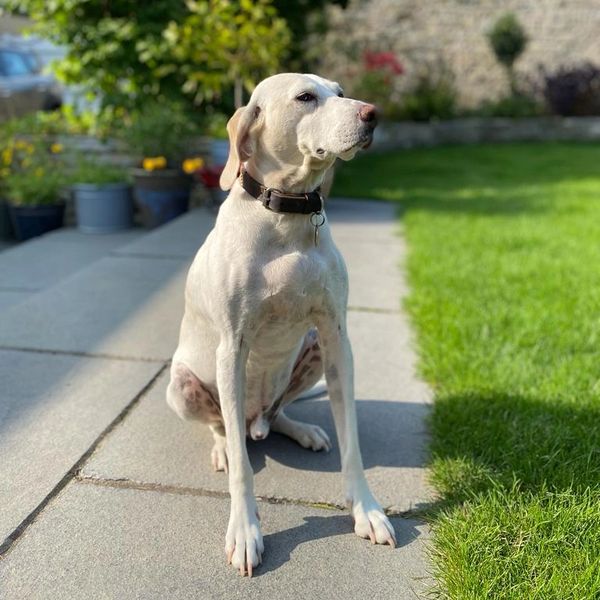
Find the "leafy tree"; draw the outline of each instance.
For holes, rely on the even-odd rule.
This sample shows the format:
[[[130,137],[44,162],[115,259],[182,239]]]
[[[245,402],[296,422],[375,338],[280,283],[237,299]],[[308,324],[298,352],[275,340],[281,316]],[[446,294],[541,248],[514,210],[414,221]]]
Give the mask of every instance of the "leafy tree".
[[[25,11],[35,20],[37,31],[69,49],[67,56],[57,67],[57,71],[66,82],[83,84],[89,89],[101,95],[104,107],[119,106],[130,108],[141,106],[148,97],[160,100],[183,100],[195,104],[218,97],[229,87],[236,86],[240,95],[242,84],[249,88],[259,79],[276,70],[288,47],[290,36],[285,21],[278,16],[270,0],[150,0],[143,2],[129,0],[9,0],[11,8]]]
[[[183,91],[194,94],[196,98],[209,97],[222,91],[226,84],[235,84],[235,106],[242,105],[242,86],[249,90],[262,78],[277,71],[280,65],[280,58],[285,55],[290,39],[290,35],[285,20],[277,17],[277,13],[268,0],[243,0],[236,2],[217,0],[202,1],[188,0],[187,4],[190,14],[180,23],[170,22],[164,33],[163,44],[155,49],[159,57],[167,56],[171,59],[161,64],[161,72],[179,72],[185,79]],[[153,49],[148,47],[148,52],[151,57]]]
[[[506,67],[511,85],[511,89],[515,91],[515,81],[513,67],[514,63],[524,50],[528,40],[526,33],[514,14],[508,13],[498,19],[488,35],[489,41],[498,61]]]

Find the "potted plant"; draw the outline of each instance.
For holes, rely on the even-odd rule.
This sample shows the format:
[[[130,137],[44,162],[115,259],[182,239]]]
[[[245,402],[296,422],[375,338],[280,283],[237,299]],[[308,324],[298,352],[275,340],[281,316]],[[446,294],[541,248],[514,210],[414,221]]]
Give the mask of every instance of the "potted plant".
[[[10,216],[17,239],[22,241],[58,228],[63,225],[65,204],[61,197],[61,192],[64,187],[64,172],[59,161],[53,154],[60,154],[61,148],[56,144],[49,145],[43,142],[34,142],[18,139],[9,139],[2,150],[2,161],[4,169],[2,180],[3,194],[7,201]]]
[[[74,198],[78,227],[81,231],[89,233],[108,233],[130,228],[133,222],[133,204],[131,194],[131,186],[128,180],[127,172],[123,168],[110,164],[80,159],[70,177],[71,183],[70,187]]]
[[[195,177],[203,184],[209,195],[210,199],[210,204],[212,208],[218,209],[225,199],[226,199],[230,191],[225,191],[220,188],[220,177],[224,167],[224,165],[210,165],[206,166],[202,165],[195,173]]]
[[[224,166],[227,162],[229,151],[229,140],[226,126],[228,120],[227,116],[221,113],[214,113],[206,117],[207,125],[206,123],[207,133],[210,137],[210,154],[211,164],[217,166]]]
[[[162,104],[153,104],[147,106],[135,115],[126,133],[126,142],[131,150],[141,158],[140,167],[133,169],[134,189],[134,200],[140,210],[143,224],[150,228],[160,225],[180,215],[188,209],[192,178],[183,170],[182,166],[190,140],[197,132],[194,122],[178,105],[166,106]]]

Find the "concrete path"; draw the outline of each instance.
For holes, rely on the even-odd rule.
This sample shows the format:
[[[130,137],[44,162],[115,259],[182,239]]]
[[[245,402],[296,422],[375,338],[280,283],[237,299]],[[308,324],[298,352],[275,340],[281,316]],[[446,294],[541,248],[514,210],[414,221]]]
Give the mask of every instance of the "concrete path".
[[[350,277],[349,327],[355,353],[357,402],[364,463],[372,489],[392,517],[398,537],[398,549],[374,546],[354,536],[351,518],[343,508],[339,452],[311,453],[275,433],[261,443],[248,442],[266,545],[265,561],[252,580],[240,578],[224,561],[223,546],[229,507],[226,475],[210,470],[211,437],[205,427],[179,421],[164,401],[168,363],[176,344],[182,309],[184,278],[191,259],[214,222],[211,214],[199,209],[153,232],[114,245],[83,266],[55,267],[54,280],[38,261],[52,261],[25,245],[0,254],[0,269],[27,288],[18,302],[0,312],[0,571],[0,596],[3,600],[55,598],[312,598],[420,598],[430,582],[424,551],[428,533],[426,526],[409,513],[431,500],[423,469],[427,440],[424,423],[430,392],[415,376],[409,328],[398,307],[405,291],[400,266],[404,254],[392,206],[386,204],[336,200],[329,203],[328,212],[335,238],[347,260]],[[321,425],[334,438],[333,423],[326,397],[297,402],[290,411],[298,418]],[[1,259],[18,250],[26,257],[18,269]],[[81,241],[72,248],[76,256],[89,251]]]
[[[54,285],[66,277],[92,263],[123,245],[131,243],[145,233],[141,228],[105,235],[91,235],[82,233],[73,228],[63,228],[21,244],[9,243],[0,244],[0,311],[19,302],[36,292]]]

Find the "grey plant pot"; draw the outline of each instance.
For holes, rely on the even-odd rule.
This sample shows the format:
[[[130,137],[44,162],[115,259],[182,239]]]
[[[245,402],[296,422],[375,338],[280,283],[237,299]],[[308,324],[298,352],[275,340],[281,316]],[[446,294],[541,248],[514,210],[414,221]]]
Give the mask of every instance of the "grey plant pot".
[[[210,153],[211,158],[214,165],[222,166],[226,164],[229,152],[230,145],[229,140],[214,138],[216,139],[211,140]]]
[[[76,184],[71,187],[74,195],[78,227],[82,231],[88,233],[108,233],[130,228],[133,223],[133,205],[131,187],[128,183],[111,183],[109,184]]]

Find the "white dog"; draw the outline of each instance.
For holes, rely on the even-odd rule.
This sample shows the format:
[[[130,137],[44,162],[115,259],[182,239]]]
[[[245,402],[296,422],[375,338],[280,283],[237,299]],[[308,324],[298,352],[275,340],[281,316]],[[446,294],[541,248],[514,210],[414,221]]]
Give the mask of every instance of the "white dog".
[[[181,418],[199,420],[210,425],[215,441],[211,456],[214,469],[228,471],[231,507],[225,547],[228,562],[249,576],[260,561],[264,550],[253,486],[253,475],[246,448],[246,435],[262,440],[272,430],[288,436],[306,448],[329,450],[332,444],[322,428],[287,418],[283,408],[316,383],[324,370],[341,451],[346,498],[355,521],[355,533],[376,543],[395,545],[394,529],[372,494],[365,479],[359,446],[353,386],[353,359],[346,326],[348,284],[345,263],[332,240],[317,189],[337,157],[349,161],[359,149],[370,145],[376,121],[374,106],[343,97],[340,85],[313,75],[278,74],[259,83],[246,106],[238,109],[227,125],[232,149],[220,180],[222,188],[231,191],[220,211],[214,228],[194,259],[187,280],[179,344],[173,358],[167,401]]]

